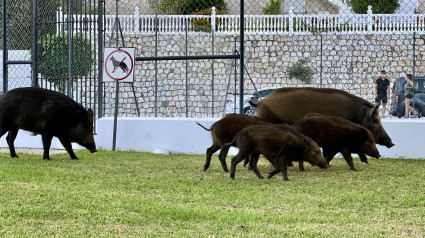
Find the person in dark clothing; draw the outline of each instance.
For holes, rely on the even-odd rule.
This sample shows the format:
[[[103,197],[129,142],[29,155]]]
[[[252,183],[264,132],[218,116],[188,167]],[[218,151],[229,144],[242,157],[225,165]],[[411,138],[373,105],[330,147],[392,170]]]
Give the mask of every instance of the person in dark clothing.
[[[376,80],[375,85],[374,91],[375,93],[375,105],[378,106],[382,103],[382,115],[385,116],[386,109],[386,105],[390,96],[390,82],[386,75],[385,69],[381,71],[381,76]]]

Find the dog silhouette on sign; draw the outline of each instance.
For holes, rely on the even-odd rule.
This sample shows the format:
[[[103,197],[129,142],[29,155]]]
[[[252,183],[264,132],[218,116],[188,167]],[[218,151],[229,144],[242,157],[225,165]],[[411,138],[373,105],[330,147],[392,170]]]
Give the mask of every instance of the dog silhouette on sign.
[[[114,69],[112,72],[113,74],[118,67],[122,69],[124,73],[128,73],[128,67],[123,61],[127,58],[125,57],[121,62],[117,60],[112,56],[110,59],[112,62]]]

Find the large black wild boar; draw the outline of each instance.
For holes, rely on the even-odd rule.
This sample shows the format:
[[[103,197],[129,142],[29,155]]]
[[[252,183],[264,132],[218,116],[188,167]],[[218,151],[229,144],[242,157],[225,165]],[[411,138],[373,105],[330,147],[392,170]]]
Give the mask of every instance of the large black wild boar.
[[[340,117],[326,115],[314,113],[309,113],[302,119],[296,122],[293,126],[295,130],[313,139],[319,146],[323,148],[323,154],[328,163],[330,162],[335,155],[340,151],[349,166],[351,170],[355,171],[355,169],[351,155],[351,153],[362,153],[377,158],[381,157],[376,146],[375,141],[371,133],[367,128]]]
[[[342,90],[323,88],[310,88],[284,88],[278,89],[265,98],[256,103],[250,102],[252,106],[257,107],[257,115],[264,120],[273,123],[285,123],[292,124],[301,119],[308,113],[317,113],[341,117],[365,127],[371,131],[377,144],[383,145],[389,148],[394,145],[383,127],[379,117],[378,107],[367,101]]]
[[[9,132],[6,139],[9,146],[11,157],[18,157],[15,151],[14,142],[19,129],[25,130],[39,134],[41,134],[42,138],[44,152],[43,159],[49,159],[49,150],[53,136],[58,138],[73,160],[78,158],[74,153],[72,147],[71,142],[75,142],[87,148],[93,153],[97,151],[93,135],[93,111],[84,109],[82,106],[63,94],[50,90],[38,88],[17,88],[7,92],[0,98],[0,137]]]
[[[293,130],[288,130],[271,125],[252,125],[239,132],[230,144],[239,148],[238,154],[232,158],[231,163],[230,177],[234,180],[236,165],[240,162],[251,156],[257,159],[253,159],[249,162],[253,170],[260,179],[262,177],[258,170],[256,165],[260,153],[264,155],[269,162],[274,166],[275,170],[269,173],[268,179],[270,178],[279,172],[281,172],[284,180],[288,180],[287,173],[287,166],[290,161],[305,161],[318,166],[321,168],[327,168],[328,164],[323,155],[318,145],[311,139]]]

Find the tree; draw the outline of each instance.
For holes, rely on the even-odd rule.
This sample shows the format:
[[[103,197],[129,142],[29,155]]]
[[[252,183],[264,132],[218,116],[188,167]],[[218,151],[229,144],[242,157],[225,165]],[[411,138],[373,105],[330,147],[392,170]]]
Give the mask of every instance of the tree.
[[[373,13],[378,14],[391,14],[395,12],[400,6],[398,0],[349,0],[348,5],[352,8],[353,12],[354,12],[358,14],[366,14],[368,9],[368,5],[372,6],[372,9]]]
[[[69,64],[69,37],[67,33],[63,33],[58,35],[52,35],[48,34],[41,42],[43,48],[43,52],[39,62],[38,69],[42,76],[59,88],[59,91],[64,92],[66,88],[67,84]],[[94,65],[94,59],[92,46],[90,40],[86,39],[81,33],[73,35],[71,44],[72,48],[71,57],[71,73],[73,78],[80,78],[89,74]]]
[[[226,10],[226,3],[222,0],[159,0],[156,4],[152,5],[152,8],[156,9],[159,13],[164,14],[174,14],[185,15],[190,14],[204,10],[210,8],[214,6],[218,10],[222,11]]]
[[[263,13],[267,15],[277,15],[281,13],[281,0],[270,0],[270,2],[264,7],[263,8]]]

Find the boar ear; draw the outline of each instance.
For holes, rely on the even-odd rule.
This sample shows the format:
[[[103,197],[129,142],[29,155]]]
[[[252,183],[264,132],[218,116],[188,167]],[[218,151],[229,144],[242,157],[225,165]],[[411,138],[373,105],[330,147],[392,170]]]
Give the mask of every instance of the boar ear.
[[[377,111],[379,107],[380,106],[375,106],[371,108],[370,108],[367,113],[368,118],[372,118],[373,114],[374,116],[375,111]]]
[[[90,109],[87,110],[89,113],[93,118],[93,111]]]
[[[303,140],[303,144],[306,149],[310,149],[311,145],[310,141],[305,138]]]

